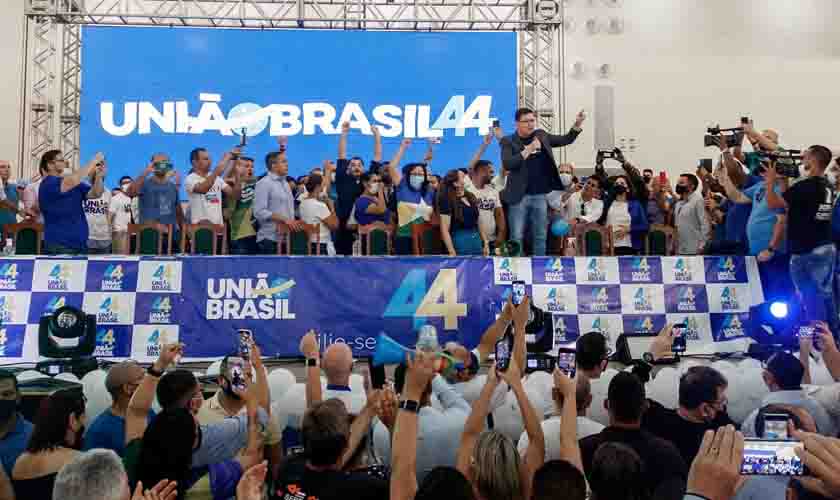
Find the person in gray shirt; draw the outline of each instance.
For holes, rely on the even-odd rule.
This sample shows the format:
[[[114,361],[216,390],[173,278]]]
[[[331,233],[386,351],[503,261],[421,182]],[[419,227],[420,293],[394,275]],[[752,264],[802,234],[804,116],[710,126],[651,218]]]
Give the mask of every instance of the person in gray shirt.
[[[179,228],[184,222],[184,216],[180,201],[180,175],[173,169],[168,155],[164,153],[156,153],[149,164],[144,170],[131,184],[125,193],[129,198],[139,196],[139,223],[145,224],[154,222],[172,226],[173,232],[172,237],[173,247],[178,248],[180,239]],[[168,248],[163,248],[165,254]],[[145,181],[152,174],[148,182]]]
[[[681,175],[675,190],[680,198],[674,208],[674,224],[677,229],[678,243],[677,254],[682,255],[694,255],[701,254],[709,235],[710,225],[706,214],[703,196],[699,188],[699,179],[693,174],[688,173]]]
[[[253,213],[259,225],[257,236],[257,242],[259,253],[264,254],[277,254],[278,224],[286,225],[293,232],[302,231],[304,226],[302,222],[295,220],[294,196],[286,179],[288,172],[288,161],[282,148],[280,152],[269,152],[265,158],[267,174],[257,182],[255,189],[255,196],[253,204]]]

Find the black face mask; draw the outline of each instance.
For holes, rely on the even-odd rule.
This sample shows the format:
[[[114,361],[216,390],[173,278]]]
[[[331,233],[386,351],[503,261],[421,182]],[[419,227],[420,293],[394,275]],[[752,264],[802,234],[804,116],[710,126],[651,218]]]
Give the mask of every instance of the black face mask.
[[[680,195],[685,194],[688,192],[688,187],[684,185],[678,184],[677,185],[675,189],[675,192]]]
[[[614,190],[615,194],[619,195],[627,193],[627,188],[623,185],[615,185]]]
[[[4,421],[10,418],[17,410],[17,400],[15,399],[13,400],[0,400],[0,421]]]
[[[649,183],[651,181],[652,177],[651,175],[644,175],[644,179],[645,183]]]

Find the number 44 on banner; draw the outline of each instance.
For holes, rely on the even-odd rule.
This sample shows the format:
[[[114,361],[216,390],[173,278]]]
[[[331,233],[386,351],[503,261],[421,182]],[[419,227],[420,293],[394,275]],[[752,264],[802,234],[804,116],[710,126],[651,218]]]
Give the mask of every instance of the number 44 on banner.
[[[387,305],[383,317],[410,317],[414,319],[414,328],[418,328],[425,323],[425,318],[444,318],[444,330],[458,330],[458,318],[467,316],[467,304],[458,302],[457,269],[441,269],[432,283],[431,287],[427,289],[427,271],[423,269],[413,269],[407,274]]]

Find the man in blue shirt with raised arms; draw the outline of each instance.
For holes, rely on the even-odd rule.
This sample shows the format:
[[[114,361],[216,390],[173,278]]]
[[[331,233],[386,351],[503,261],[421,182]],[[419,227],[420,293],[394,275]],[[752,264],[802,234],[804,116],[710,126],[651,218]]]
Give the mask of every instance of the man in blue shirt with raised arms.
[[[46,175],[41,182],[38,202],[44,218],[44,238],[47,254],[54,255],[66,254],[71,255],[85,254],[87,250],[88,226],[83,207],[84,200],[98,198],[103,190],[103,179],[104,157],[102,153],[97,153],[93,159],[85,166],[68,175],[63,176],[67,163],[58,149],[45,152],[41,159],[41,169],[46,171]],[[86,178],[92,179],[90,184],[86,182]]]

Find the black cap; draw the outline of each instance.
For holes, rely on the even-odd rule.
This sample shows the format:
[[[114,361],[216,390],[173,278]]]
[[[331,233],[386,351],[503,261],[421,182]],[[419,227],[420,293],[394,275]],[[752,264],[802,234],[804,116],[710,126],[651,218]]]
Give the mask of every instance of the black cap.
[[[804,368],[801,362],[793,355],[787,352],[777,352],[768,359],[765,365],[765,369],[774,376],[776,383],[780,386],[782,390],[796,390],[800,389],[804,373]]]

